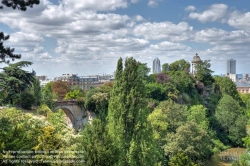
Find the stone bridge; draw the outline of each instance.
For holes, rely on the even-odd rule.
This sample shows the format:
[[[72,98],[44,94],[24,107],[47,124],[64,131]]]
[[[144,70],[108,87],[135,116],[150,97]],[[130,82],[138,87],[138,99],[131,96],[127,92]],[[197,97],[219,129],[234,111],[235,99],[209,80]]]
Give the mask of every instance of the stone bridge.
[[[81,128],[84,128],[84,124],[86,123],[90,123],[93,118],[95,117],[94,113],[92,113],[88,111],[85,110],[79,106],[78,106],[76,101],[74,100],[63,100],[61,101],[57,101],[55,107],[53,111],[55,112],[56,111],[60,109],[61,109],[64,111],[71,123],[73,128],[77,131]]]

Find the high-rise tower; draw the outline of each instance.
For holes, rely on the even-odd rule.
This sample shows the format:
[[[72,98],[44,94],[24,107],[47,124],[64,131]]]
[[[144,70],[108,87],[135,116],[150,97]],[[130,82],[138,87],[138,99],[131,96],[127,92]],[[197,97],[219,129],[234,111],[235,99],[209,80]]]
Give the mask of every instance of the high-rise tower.
[[[153,74],[157,73],[161,73],[161,67],[160,60],[157,58],[153,60]]]
[[[231,60],[227,60],[227,74],[236,74],[236,60],[230,59]]]

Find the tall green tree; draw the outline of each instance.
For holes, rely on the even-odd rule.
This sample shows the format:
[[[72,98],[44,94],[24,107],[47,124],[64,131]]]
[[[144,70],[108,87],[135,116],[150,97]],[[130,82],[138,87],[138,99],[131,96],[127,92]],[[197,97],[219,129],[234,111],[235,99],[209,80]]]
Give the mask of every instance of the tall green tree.
[[[169,69],[169,64],[168,63],[164,63],[162,66],[162,71],[163,73],[168,71]]]
[[[167,144],[165,145],[164,146],[165,155],[170,156],[174,156],[179,154],[177,153],[182,153],[185,155],[194,162],[197,163],[197,162],[201,162],[209,158],[209,157],[212,153],[212,144],[211,139],[207,131],[200,128],[198,126],[194,121],[188,121],[188,122],[181,126],[177,128],[176,133],[168,133],[166,137]]]
[[[195,66],[196,72],[195,77],[200,81],[204,83],[204,85],[210,85],[214,82],[214,78],[212,76],[213,71],[209,68],[211,67],[210,60],[204,60],[204,61],[196,65]]]
[[[31,91],[33,94],[35,98],[35,100],[34,104],[38,106],[40,105],[41,101],[41,88],[39,79],[36,78],[33,83],[32,86]]]
[[[200,127],[205,130],[208,130],[209,128],[209,119],[205,116],[207,116],[207,111],[206,107],[205,107],[202,105],[196,105],[192,106],[189,110],[189,112],[188,119],[189,121],[194,120],[199,126]]]
[[[170,64],[169,67],[169,71],[182,71],[189,72],[190,70],[190,63],[186,61],[183,59],[176,61]]]
[[[137,73],[139,64],[135,59],[131,58],[127,58],[125,62],[125,67],[123,71],[123,66],[122,59],[120,58],[117,65],[116,75],[115,77],[116,79],[111,93],[111,97],[109,102],[108,115],[108,131],[112,138],[119,151],[117,158],[117,162],[113,165],[127,166],[128,165],[134,166],[139,165],[156,165],[159,160],[158,146],[157,145],[153,138],[152,130],[147,121],[147,117],[149,114],[149,109],[146,107],[147,105],[145,98],[145,86]]]
[[[243,111],[238,102],[234,100],[231,96],[227,95],[224,95],[219,102],[215,114],[215,116],[222,128],[220,128],[218,133],[224,135],[221,135],[222,140],[221,141],[228,144],[228,143],[233,145],[236,146],[243,145],[242,138],[246,137],[246,130],[245,128],[247,123],[246,116]]]
[[[172,83],[173,81],[177,89],[181,92],[190,92],[194,87],[194,82],[195,82],[193,77],[188,73],[183,71],[171,71],[167,73],[171,77]]]
[[[214,87],[217,87],[218,91],[223,95],[227,94],[228,95],[232,97],[233,97],[234,100],[238,101],[241,106],[243,103],[242,99],[240,98],[239,93],[237,90],[236,86],[233,81],[229,78],[227,77],[223,77],[215,76],[214,78],[215,80],[214,85],[215,83]],[[218,86],[215,86],[216,85]]]
[[[138,74],[143,80],[147,80],[148,76],[149,73],[151,69],[147,67],[147,64],[145,63],[138,62],[139,64],[138,68],[137,72],[138,70]]]
[[[185,106],[178,104],[177,104],[171,100],[165,100],[167,101],[163,101],[155,108],[157,109],[161,109],[162,111],[162,116],[164,116],[166,121],[168,124],[168,132],[176,132],[176,129],[181,126],[185,124],[187,120],[188,111],[186,106]]]
[[[41,97],[41,104],[45,104],[46,105],[51,109],[54,107],[55,103],[54,99],[57,98],[54,96],[56,95],[52,93],[52,86],[53,82],[50,82],[46,84],[44,88],[42,88]]]
[[[33,73],[23,70],[22,67],[26,67],[32,64],[32,62],[26,61],[21,61],[16,63],[15,63],[3,68],[3,72],[1,73],[0,74],[0,78],[2,78],[2,84],[8,95],[7,96],[6,100],[13,104],[14,100],[15,99],[20,97],[21,92],[23,92],[31,87],[35,79]]]
[[[111,166],[115,164],[116,162],[117,157],[116,155],[120,153],[118,152],[116,147],[107,131],[107,128],[106,128],[104,123],[99,119],[94,119],[91,124],[92,125],[86,125],[86,128],[81,132],[82,136],[80,141],[82,145],[79,149],[80,150],[84,151],[84,156],[85,164],[88,166],[103,166],[103,165],[107,166]]]

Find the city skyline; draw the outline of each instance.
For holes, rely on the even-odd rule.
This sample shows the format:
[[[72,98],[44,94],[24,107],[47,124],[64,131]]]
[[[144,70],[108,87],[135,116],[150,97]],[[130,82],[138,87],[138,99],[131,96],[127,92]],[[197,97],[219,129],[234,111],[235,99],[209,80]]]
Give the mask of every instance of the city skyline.
[[[202,60],[211,60],[211,70],[215,71],[215,75],[226,74],[227,62],[228,59],[236,59],[238,64],[236,67],[237,73],[250,73],[248,68],[250,61],[250,50],[249,46],[250,42],[250,9],[246,7],[250,5],[250,1],[244,0],[239,3],[236,1],[203,1],[197,0],[191,1],[175,0],[177,1],[165,0],[116,0],[112,1],[88,0],[84,1],[74,0],[40,0],[40,4],[33,7],[24,12],[7,8],[0,10],[0,31],[10,35],[10,39],[3,44],[15,48],[15,52],[22,54],[22,60],[27,60],[35,63],[26,70],[34,69],[38,75],[47,75],[51,78],[66,73],[77,73],[81,75],[109,74],[113,73],[116,69],[117,62],[120,57],[124,58],[133,56],[138,62],[147,63],[148,67],[152,68],[152,61],[157,57],[160,59],[162,64],[167,63],[171,63],[178,60],[183,59],[190,62],[197,51]]]

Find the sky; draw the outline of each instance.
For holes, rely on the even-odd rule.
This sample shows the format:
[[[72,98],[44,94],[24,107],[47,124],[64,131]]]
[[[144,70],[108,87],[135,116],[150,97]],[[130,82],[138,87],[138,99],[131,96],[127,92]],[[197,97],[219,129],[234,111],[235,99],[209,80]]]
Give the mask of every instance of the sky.
[[[5,7],[0,13],[0,31],[10,35],[10,39],[4,42],[4,45],[15,48],[15,53],[23,54],[21,60],[33,61],[33,65],[25,70],[35,70],[37,75],[46,75],[50,78],[66,74],[77,74],[80,76],[84,76],[100,74],[112,74],[116,69],[116,65],[119,58],[133,57],[138,61],[145,63],[151,68],[154,59],[158,57],[162,64],[169,63],[182,59],[190,62],[197,52],[202,60],[210,60],[212,70],[218,75],[226,73],[226,61],[230,59],[236,59],[236,73],[250,73],[250,0],[244,0],[239,1],[231,0],[211,0],[207,1],[195,0],[190,1],[184,0],[58,0],[40,0],[40,4],[28,9],[25,12]]]

